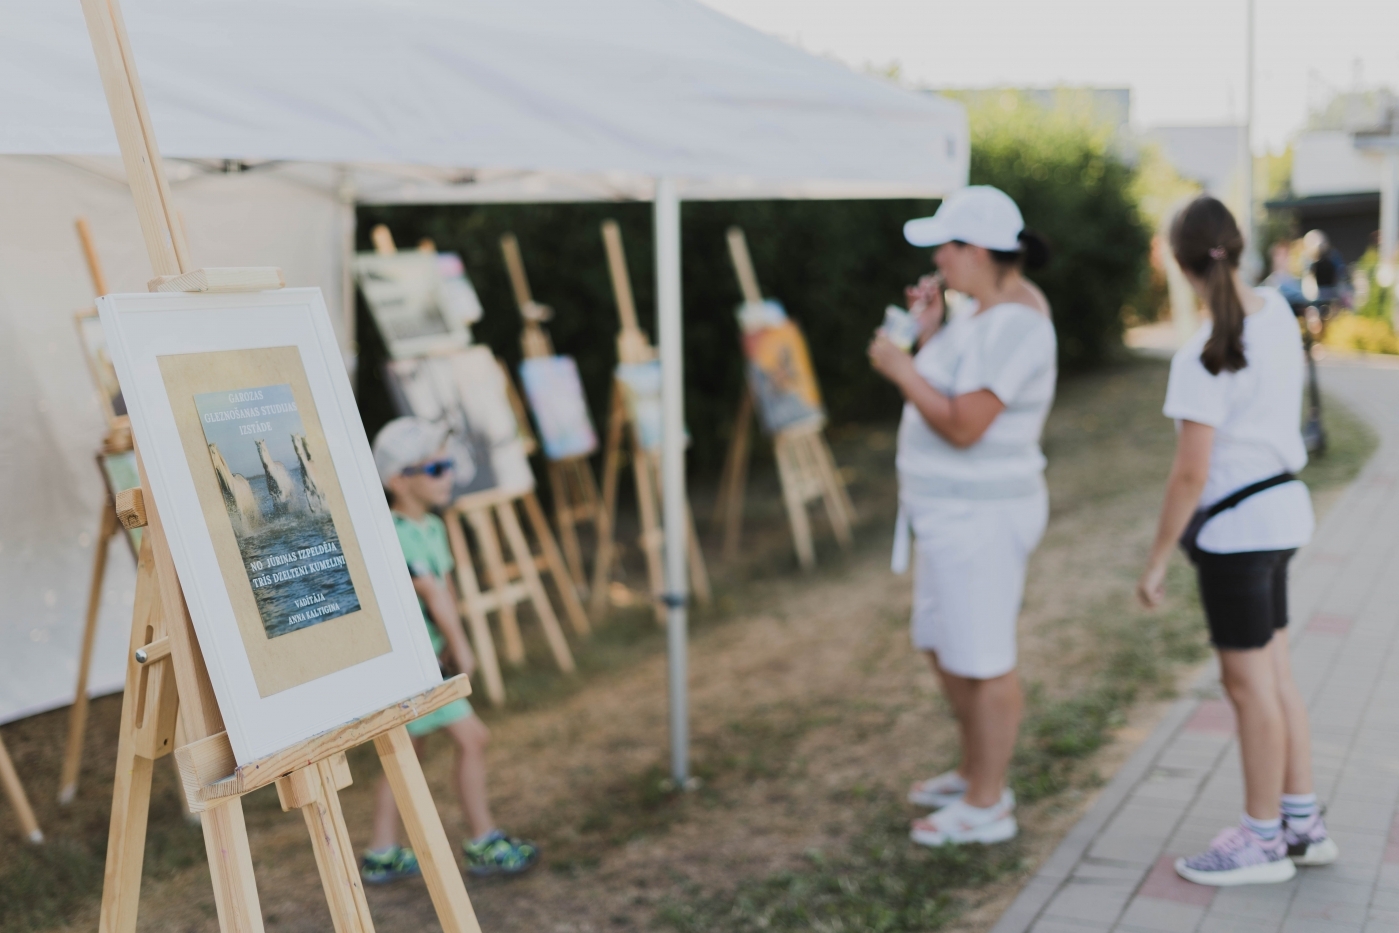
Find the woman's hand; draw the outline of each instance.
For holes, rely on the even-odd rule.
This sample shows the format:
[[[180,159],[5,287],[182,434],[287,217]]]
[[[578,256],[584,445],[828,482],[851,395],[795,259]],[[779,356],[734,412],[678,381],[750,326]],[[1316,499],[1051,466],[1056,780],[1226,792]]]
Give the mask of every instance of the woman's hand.
[[[927,341],[942,325],[946,310],[944,302],[943,289],[944,282],[940,272],[922,276],[916,285],[906,287],[905,296],[908,309],[918,321],[920,328],[919,345]]]
[[[1164,586],[1167,567],[1166,562],[1154,561],[1143,572],[1136,585],[1136,597],[1143,607],[1150,609],[1156,609],[1164,599]]]
[[[875,370],[895,384],[901,386],[906,378],[911,374],[916,376],[912,357],[881,332],[876,333],[868,348],[868,353],[871,363]]]

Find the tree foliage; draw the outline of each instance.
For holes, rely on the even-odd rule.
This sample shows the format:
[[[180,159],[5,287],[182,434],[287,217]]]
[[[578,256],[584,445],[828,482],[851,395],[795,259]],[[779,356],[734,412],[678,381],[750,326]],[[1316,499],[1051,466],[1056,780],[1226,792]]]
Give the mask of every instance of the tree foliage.
[[[1027,225],[1050,241],[1054,259],[1032,276],[1052,303],[1058,335],[1061,368],[1069,371],[1097,366],[1122,344],[1123,309],[1146,285],[1152,232],[1139,206],[1135,170],[1117,151],[1111,129],[1097,122],[1091,114],[1069,107],[1047,110],[1010,91],[977,107],[970,112],[972,132],[971,183],[1000,187],[1019,204]]]

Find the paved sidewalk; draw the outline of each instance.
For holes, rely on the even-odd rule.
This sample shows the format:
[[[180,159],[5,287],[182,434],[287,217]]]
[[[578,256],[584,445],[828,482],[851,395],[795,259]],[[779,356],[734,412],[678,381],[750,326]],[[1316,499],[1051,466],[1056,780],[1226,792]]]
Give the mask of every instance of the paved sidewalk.
[[[1341,360],[1325,364],[1320,378],[1330,394],[1342,398],[1381,434],[1381,448],[1323,521],[1311,545],[1294,560],[1290,600],[1294,667],[1311,711],[1317,791],[1328,807],[1327,823],[1342,852],[1335,866],[1301,869],[1289,883],[1216,890],[1179,880],[1172,867],[1176,857],[1201,851],[1217,831],[1238,820],[1242,805],[1242,780],[1231,709],[1220,696],[1217,669],[1212,664],[1190,695],[1176,703],[1152,735],[1119,772],[994,927],[993,933],[1294,933],[1374,933],[1399,930],[1399,610],[1399,365]]]

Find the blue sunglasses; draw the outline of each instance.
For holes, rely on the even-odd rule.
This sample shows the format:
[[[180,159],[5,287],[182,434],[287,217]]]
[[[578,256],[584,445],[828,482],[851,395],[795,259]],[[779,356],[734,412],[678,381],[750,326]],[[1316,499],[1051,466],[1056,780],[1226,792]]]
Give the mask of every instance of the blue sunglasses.
[[[436,479],[454,468],[454,461],[449,458],[430,462],[420,465],[408,467],[402,470],[402,475],[409,476],[421,474]]]

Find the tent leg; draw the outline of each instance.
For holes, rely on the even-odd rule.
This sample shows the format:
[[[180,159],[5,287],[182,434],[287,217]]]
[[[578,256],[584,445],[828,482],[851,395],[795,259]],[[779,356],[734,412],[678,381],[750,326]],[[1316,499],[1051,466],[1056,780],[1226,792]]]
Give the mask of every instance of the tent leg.
[[[687,668],[688,511],[684,455],[684,423],[680,205],[673,177],[657,178],[654,205],[654,223],[659,349],[662,373],[663,442],[661,463],[666,591],[668,660],[672,777],[677,787],[684,788],[689,780]]]

